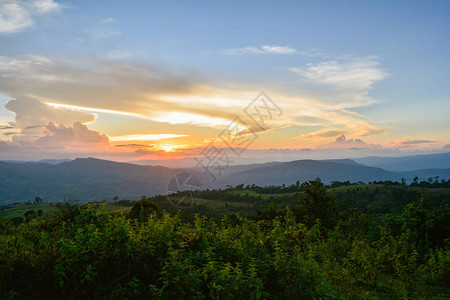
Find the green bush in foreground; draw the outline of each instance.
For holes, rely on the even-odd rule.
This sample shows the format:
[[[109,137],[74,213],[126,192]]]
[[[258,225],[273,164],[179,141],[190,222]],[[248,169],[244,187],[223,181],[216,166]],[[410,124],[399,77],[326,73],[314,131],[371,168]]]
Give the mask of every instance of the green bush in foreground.
[[[171,216],[144,202],[140,210],[136,207],[132,218],[126,215],[108,214],[90,206],[69,208],[59,215],[49,217],[31,218],[16,229],[5,221],[0,221],[0,292],[3,298],[22,299],[77,299],[81,298],[132,299],[162,298],[167,299],[203,299],[207,298],[226,299],[343,299],[444,298],[450,296],[450,254],[448,240],[450,210],[448,206],[435,211],[424,211],[421,202],[407,204],[402,214],[373,218],[354,209],[336,215],[334,209],[325,213],[330,221],[323,227],[318,210],[311,206],[296,212],[288,209],[272,219],[253,221],[240,217],[232,221],[225,217],[220,223],[198,216],[191,222],[183,222],[178,215]],[[304,212],[313,211],[308,217],[295,215]]]

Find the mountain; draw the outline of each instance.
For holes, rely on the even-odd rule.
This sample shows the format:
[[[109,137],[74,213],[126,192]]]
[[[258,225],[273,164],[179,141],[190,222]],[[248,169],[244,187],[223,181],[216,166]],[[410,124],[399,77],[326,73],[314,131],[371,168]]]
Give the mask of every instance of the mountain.
[[[397,174],[378,168],[359,165],[348,160],[344,160],[344,163],[335,161],[298,160],[284,163],[278,163],[274,165],[258,167],[234,173],[220,179],[216,184],[218,186],[226,184],[230,184],[234,185],[243,183],[245,184],[270,185],[293,184],[298,180],[302,182],[314,179],[320,177],[324,183],[329,183],[333,181],[349,181],[354,182],[363,181],[365,182],[377,180],[400,180],[402,177]]]
[[[425,169],[410,171],[401,172],[397,172],[398,174],[407,180],[407,182],[411,182],[416,175],[419,179],[419,181],[424,181],[428,180],[429,176],[434,178],[438,175],[439,179],[446,179],[446,180],[450,178],[450,168],[446,169]]]
[[[450,179],[450,169],[428,169],[400,172],[392,172],[381,168],[363,165],[351,159],[327,160],[300,160],[288,162],[275,162],[247,165],[232,166],[213,182],[209,176],[204,174],[204,170],[200,168],[176,169],[159,166],[147,166],[89,158],[79,158],[72,161],[67,161],[56,164],[29,162],[12,163],[8,162],[0,162],[0,203],[11,203],[32,200],[39,195],[44,201],[57,201],[63,199],[80,200],[81,202],[109,200],[117,195],[120,199],[139,200],[143,195],[148,196],[160,194],[166,194],[170,182],[181,183],[172,180],[178,173],[192,173],[198,178],[204,188],[221,188],[227,185],[254,184],[262,186],[271,185],[293,184],[297,181],[304,182],[319,177],[326,183],[337,181],[366,182],[384,180],[400,181],[403,176],[410,182],[416,175],[422,180],[439,175],[441,179]]]
[[[43,163],[10,163],[0,162],[0,202],[12,202],[32,200],[37,196],[41,197],[44,201],[57,201],[63,198],[84,201],[100,201],[104,199],[111,199],[116,196],[129,199],[138,199],[143,195],[148,196],[165,193],[168,182],[179,170],[156,166],[142,166],[89,158],[79,159],[54,165]]]
[[[397,171],[401,172],[406,171],[410,171],[422,169],[447,168],[450,168],[450,152],[446,152],[448,153],[444,153],[421,155],[417,155],[398,157],[372,157],[358,158],[354,160],[357,162],[369,166],[377,167],[385,169],[391,171]]]
[[[63,162],[67,162],[72,161],[69,159],[42,159],[44,160],[34,161],[29,161],[11,160],[5,160],[2,162],[11,163],[42,163],[51,164],[55,165]]]

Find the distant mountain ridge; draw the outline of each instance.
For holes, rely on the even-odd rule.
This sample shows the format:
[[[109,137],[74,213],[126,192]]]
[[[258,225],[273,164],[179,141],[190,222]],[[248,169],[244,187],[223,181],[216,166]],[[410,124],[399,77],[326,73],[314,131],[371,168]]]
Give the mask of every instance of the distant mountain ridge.
[[[0,162],[0,204],[29,201],[38,196],[47,201],[56,201],[66,198],[83,202],[109,200],[116,196],[122,199],[136,200],[144,196],[149,196],[166,193],[169,181],[177,174],[183,172],[193,173],[201,181],[204,188],[220,188],[229,185],[245,184],[270,185],[292,184],[298,181],[303,182],[319,177],[326,183],[337,181],[366,182],[384,180],[400,181],[402,177],[410,181],[417,175],[422,180],[432,177],[438,176],[442,179],[450,179],[450,169],[424,169],[400,172],[393,172],[378,167],[366,166],[357,161],[349,159],[317,160],[299,160],[288,162],[277,162],[232,166],[214,182],[204,172],[202,168],[181,168],[177,169],[158,166],[147,166],[103,160],[92,158],[80,158],[70,161],[66,161],[56,164],[37,162]]]
[[[397,157],[380,157],[376,156],[353,159],[357,162],[363,164],[367,166],[379,167],[385,169],[389,171],[396,171],[400,172],[417,170],[424,169],[445,169],[450,168],[450,152],[445,152],[447,153],[443,153],[420,155],[416,155]]]
[[[354,182],[361,181],[367,182],[377,180],[392,180],[394,181],[402,179],[399,175],[379,168],[363,166],[349,160],[345,160],[341,162],[333,161],[299,160],[268,166],[264,166],[234,173],[224,178],[220,178],[218,185],[226,183],[235,185],[240,183],[262,185],[273,185],[292,184],[297,181],[304,182],[319,177],[324,183],[330,183],[333,181],[350,181]]]

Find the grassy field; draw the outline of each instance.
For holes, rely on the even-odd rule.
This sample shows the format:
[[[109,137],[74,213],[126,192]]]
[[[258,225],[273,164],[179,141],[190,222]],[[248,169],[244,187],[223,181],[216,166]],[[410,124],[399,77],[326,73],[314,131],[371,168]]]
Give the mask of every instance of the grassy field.
[[[37,214],[38,210],[42,210],[44,216],[48,215],[52,215],[56,214],[59,210],[56,203],[42,203],[40,204],[22,204],[8,205],[3,207],[0,211],[0,218],[12,219],[19,217],[24,217],[24,215],[27,211],[34,210]],[[131,206],[129,205],[112,202],[106,202],[104,203],[95,203],[95,205],[99,205],[99,208],[109,213],[118,213],[121,211],[128,212],[131,210]]]
[[[301,193],[299,192],[286,193],[272,194],[260,194],[252,190],[233,190],[235,191],[231,191],[231,193],[239,195],[243,195],[248,194],[249,196],[253,196],[257,197],[260,196],[265,200],[267,200],[271,198],[271,197],[275,198],[286,197],[292,197],[297,193]]]
[[[58,210],[58,209],[55,204],[56,203],[42,203],[40,204],[22,204],[10,205],[0,210],[0,217],[10,219],[18,217],[24,217],[24,214],[28,211],[33,209],[36,213],[39,209],[43,211],[43,215],[51,215],[55,214]]]

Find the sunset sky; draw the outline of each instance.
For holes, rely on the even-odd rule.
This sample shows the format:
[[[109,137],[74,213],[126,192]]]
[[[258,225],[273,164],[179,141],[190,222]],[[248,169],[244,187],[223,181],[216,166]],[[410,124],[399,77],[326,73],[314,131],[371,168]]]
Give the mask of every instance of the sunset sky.
[[[450,151],[450,1],[444,1],[229,1],[222,3],[214,1],[106,1],[0,0],[0,160],[34,160],[56,158],[96,157],[120,161],[165,160],[197,157],[211,143],[220,148],[228,148],[220,135],[237,116],[241,127],[238,137],[255,137],[247,149],[235,157],[237,162],[246,162],[316,158],[360,157],[373,155],[390,156]],[[262,128],[244,111],[262,91],[271,99],[266,102],[277,108]]]

